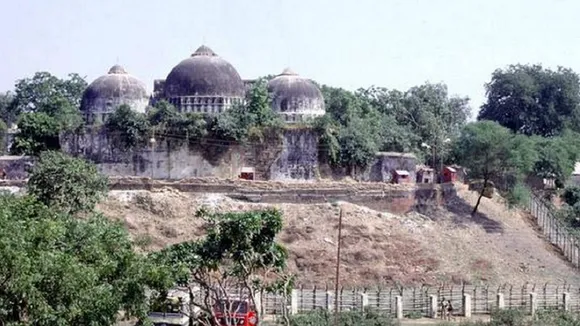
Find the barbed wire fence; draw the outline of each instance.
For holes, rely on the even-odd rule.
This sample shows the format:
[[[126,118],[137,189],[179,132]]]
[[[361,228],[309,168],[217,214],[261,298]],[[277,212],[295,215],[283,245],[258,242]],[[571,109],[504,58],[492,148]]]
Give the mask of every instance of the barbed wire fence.
[[[560,250],[561,254],[565,256],[576,268],[580,268],[580,240],[578,236],[569,231],[569,227],[556,215],[556,209],[551,203],[546,200],[538,193],[533,192],[530,194],[529,209],[530,213],[534,218],[537,225],[545,237],[545,239],[555,246]]]
[[[338,308],[340,312],[372,310],[396,317],[400,305],[403,317],[410,318],[433,316],[434,313],[440,314],[440,303],[442,299],[450,300],[454,309],[455,315],[462,315],[467,308],[472,314],[483,315],[489,314],[498,309],[518,309],[531,312],[533,306],[534,311],[549,310],[565,310],[576,313],[580,313],[580,285],[563,284],[559,285],[547,283],[543,284],[525,284],[517,286],[506,284],[497,286],[489,285],[476,286],[472,285],[450,285],[413,287],[407,288],[390,287],[369,289],[341,288],[338,293]],[[315,311],[334,310],[334,288],[324,287],[300,287],[292,290],[292,295],[287,297],[265,292],[260,295],[262,314],[267,315],[281,316],[291,314],[302,314]],[[465,296],[469,296],[470,300],[466,301]],[[465,307],[467,301],[470,307]],[[435,306],[437,311],[432,311]]]

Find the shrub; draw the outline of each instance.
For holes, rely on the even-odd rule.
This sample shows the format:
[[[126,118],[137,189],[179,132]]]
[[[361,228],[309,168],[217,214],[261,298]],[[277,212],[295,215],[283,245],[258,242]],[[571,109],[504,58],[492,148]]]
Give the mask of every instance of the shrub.
[[[492,312],[490,325],[493,326],[526,326],[525,319],[526,314],[523,310],[513,309],[507,309],[505,310],[497,310]]]
[[[366,312],[354,311],[343,312],[339,313],[339,326],[393,326],[399,324],[389,316],[383,313],[371,310]],[[334,314],[330,312],[322,310],[319,310],[300,315],[290,317],[290,326],[325,326],[334,325]]]

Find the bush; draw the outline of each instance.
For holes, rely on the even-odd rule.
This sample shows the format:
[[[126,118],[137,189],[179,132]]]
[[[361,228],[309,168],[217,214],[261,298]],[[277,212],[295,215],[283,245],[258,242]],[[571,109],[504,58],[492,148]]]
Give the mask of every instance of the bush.
[[[580,318],[575,314],[569,312],[559,311],[552,311],[549,310],[545,311],[539,311],[532,323],[533,326],[580,326]]]
[[[391,326],[398,325],[394,319],[387,315],[376,311],[360,312],[362,311],[349,311],[339,313],[339,326]],[[321,310],[290,317],[290,326],[323,326],[334,325],[334,314],[330,312]]]
[[[490,325],[495,326],[526,326],[525,320],[526,312],[522,310],[514,309],[507,309],[505,310],[497,310],[492,313]]]
[[[81,212],[89,212],[93,210],[95,206],[106,194],[108,186],[108,179],[99,173],[95,165],[82,159],[72,157],[60,152],[54,151],[46,151],[41,153],[38,161],[35,165],[28,181],[27,188],[29,194],[35,197],[44,204],[63,212],[74,214]]]
[[[507,194],[506,198],[510,207],[518,206],[525,207],[529,205],[530,196],[531,194],[529,188],[522,183],[518,182]]]

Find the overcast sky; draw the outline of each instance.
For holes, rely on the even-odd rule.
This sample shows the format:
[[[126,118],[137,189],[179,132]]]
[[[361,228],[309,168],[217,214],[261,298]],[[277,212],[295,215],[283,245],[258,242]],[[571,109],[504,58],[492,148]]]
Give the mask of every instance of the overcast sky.
[[[243,78],[254,78],[262,75],[279,73],[288,66],[298,73],[322,83],[352,89],[374,85],[403,90],[425,82],[446,82],[450,93],[470,97],[472,107],[477,111],[484,99],[484,86],[495,69],[514,63],[539,63],[552,68],[562,65],[580,72],[580,1],[550,0],[373,0],[229,0],[98,0],[94,1],[68,0],[0,0],[0,90],[12,90],[16,79],[32,76],[36,71],[48,71],[62,78],[69,72],[77,72],[91,81],[104,73],[118,61],[130,73],[143,80],[151,92],[154,79],[165,78],[171,69],[203,43],[234,65]]]

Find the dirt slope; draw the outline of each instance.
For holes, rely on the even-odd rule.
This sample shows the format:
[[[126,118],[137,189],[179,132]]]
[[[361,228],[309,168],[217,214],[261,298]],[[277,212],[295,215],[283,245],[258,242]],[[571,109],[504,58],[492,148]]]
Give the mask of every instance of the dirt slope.
[[[483,199],[479,215],[473,218],[468,213],[477,198],[476,194],[461,188],[457,199],[448,204],[448,208],[431,212],[426,216],[415,213],[401,216],[375,211],[348,203],[340,203],[344,212],[343,227],[342,281],[344,285],[361,286],[375,286],[379,283],[434,284],[453,282],[522,284],[526,282],[546,283],[579,282],[580,277],[534,230],[522,213],[508,210],[497,200]],[[246,210],[274,206],[282,210],[285,218],[285,228],[279,238],[291,252],[290,268],[299,274],[299,281],[305,285],[322,285],[333,281],[336,255],[336,243],[339,209],[331,204],[261,204],[236,201],[218,194],[191,194],[165,189],[159,191],[113,191],[98,208],[109,217],[123,221],[136,241],[145,250],[156,250],[166,245],[202,236],[201,221],[193,217],[196,210],[204,204],[219,211]]]

